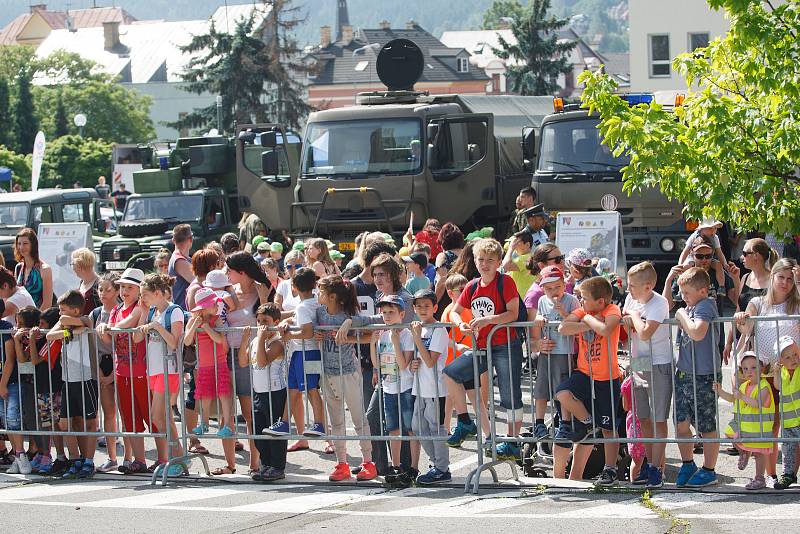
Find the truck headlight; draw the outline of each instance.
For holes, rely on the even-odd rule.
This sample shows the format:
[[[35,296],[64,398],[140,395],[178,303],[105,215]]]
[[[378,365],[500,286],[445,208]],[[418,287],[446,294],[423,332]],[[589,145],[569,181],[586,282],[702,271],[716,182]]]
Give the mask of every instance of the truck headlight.
[[[120,260],[121,258],[121,251],[119,248],[115,248],[114,250],[113,248],[112,256],[114,260]]]
[[[677,241],[677,249],[682,251],[686,246],[687,241],[686,238],[679,238]]]
[[[660,247],[663,251],[668,253],[674,251],[675,249],[675,242],[670,238],[663,238],[660,242]]]

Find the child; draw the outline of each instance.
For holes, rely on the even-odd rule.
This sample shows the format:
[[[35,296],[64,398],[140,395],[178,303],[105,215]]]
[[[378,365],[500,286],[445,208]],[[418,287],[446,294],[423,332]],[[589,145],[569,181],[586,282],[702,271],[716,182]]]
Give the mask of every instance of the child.
[[[368,421],[365,415],[360,361],[356,353],[354,344],[358,340],[348,337],[345,343],[337,343],[334,339],[335,331],[327,330],[317,335],[321,342],[324,377],[322,384],[324,396],[330,420],[330,428],[333,435],[342,436],[346,434],[344,407],[345,403],[357,435],[369,435]],[[319,281],[319,306],[316,310],[315,324],[323,327],[340,326],[348,319],[353,320],[356,326],[362,326],[369,319],[358,315],[359,308],[355,286],[349,281],[345,281],[338,275],[329,275]],[[377,469],[372,460],[372,446],[370,440],[359,440],[362,457],[362,462],[356,479],[360,481],[372,480],[377,477]],[[346,442],[342,440],[334,440],[334,446],[338,464],[329,477],[329,481],[341,481],[350,479],[350,470],[347,460]]]
[[[476,435],[477,429],[466,410],[465,384],[474,378],[473,360],[477,357],[479,374],[488,371],[485,351],[490,344],[500,393],[502,407],[509,411],[509,435],[518,435],[522,423],[523,409],[521,388],[522,346],[515,329],[500,328],[489,340],[489,333],[495,326],[517,321],[521,299],[512,278],[498,272],[503,254],[502,246],[495,239],[481,238],[475,242],[473,249],[479,277],[469,283],[459,297],[450,315],[462,331],[477,337],[477,346],[473,352],[468,351],[444,368],[446,386],[458,416],[458,422],[447,443],[452,447],[459,447],[467,437]],[[519,459],[522,455],[518,444],[505,442],[498,445],[497,458],[503,460]],[[473,318],[468,324],[459,316],[464,309],[471,309]],[[480,409],[485,412],[485,404]]]
[[[545,418],[548,402],[554,400],[555,391],[558,386],[568,379],[572,369],[572,355],[574,351],[574,342],[572,338],[558,334],[558,326],[546,326],[550,322],[562,322],[581,305],[576,297],[565,292],[564,272],[556,266],[547,266],[540,273],[539,285],[545,293],[538,301],[536,325],[532,332],[532,339],[539,340],[539,355],[537,359],[537,370],[533,393],[535,410],[534,436],[541,441],[550,437],[549,430],[545,423]]]
[[[718,229],[722,228],[723,224],[712,217],[704,217],[695,231],[687,238],[685,246],[679,258],[678,264],[683,264],[687,259],[692,250],[694,245],[697,240],[705,239],[710,241],[713,249],[714,254],[722,266],[727,267],[727,261],[722,251],[719,236],[717,235]]]
[[[716,304],[708,295],[710,282],[708,273],[699,267],[691,267],[682,273],[678,279],[679,289],[687,307],[677,310],[674,318],[681,324],[678,335],[679,353],[674,381],[676,432],[677,437],[688,439],[693,437],[690,425],[697,429],[703,438],[718,438],[716,421],[716,397],[713,387],[713,382],[718,382],[721,366],[718,347],[714,340],[719,340],[717,329],[712,323],[718,316]],[[717,483],[717,477],[714,471],[719,451],[719,443],[706,442],[703,447],[704,461],[702,469],[698,469],[693,459],[693,444],[687,441],[678,444],[683,464],[680,468],[676,482],[677,487],[703,487]]]
[[[635,412],[632,388],[633,388],[633,376],[629,375],[622,383],[621,388],[622,403],[623,409],[627,413],[626,418],[626,434],[629,439],[639,438],[642,437],[642,428],[641,423]],[[646,466],[646,453],[644,445],[640,442],[628,442],[627,448],[632,460],[630,468],[630,480],[635,482]]]
[[[177,428],[171,413],[171,406],[175,403],[180,385],[178,349],[183,347],[182,340],[185,320],[182,308],[170,301],[173,279],[163,274],[149,274],[144,279],[141,286],[141,297],[144,304],[149,308],[147,314],[142,312],[137,332],[133,337],[135,342],[147,341],[147,370],[151,401],[150,411],[153,431],[159,433],[165,432],[166,425],[170,424],[168,439],[160,438],[155,439],[158,452],[157,467],[169,463],[168,442],[172,445],[172,457],[179,458],[183,456],[183,450],[178,440]],[[168,466],[168,476],[179,476],[189,471],[184,463],[173,463]]]
[[[287,387],[285,373],[284,347],[276,332],[267,330],[276,326],[280,320],[281,312],[275,303],[260,305],[256,313],[259,328],[254,339],[250,325],[244,328],[238,355],[238,363],[240,367],[250,367],[252,376],[254,423],[254,434],[261,434],[272,425],[281,423],[287,399]],[[285,478],[287,443],[284,439],[255,440],[255,445],[259,453],[260,469],[251,476],[254,481],[271,482]]]
[[[262,240],[256,247],[256,253],[254,256],[257,262],[261,263],[265,259],[270,258],[270,244],[266,240]]]
[[[385,426],[386,432],[392,436],[407,435],[412,435],[412,419],[414,407],[412,392],[413,376],[409,365],[414,358],[414,343],[411,333],[406,329],[395,328],[374,333],[371,348],[373,368],[379,371],[383,391]],[[412,443],[412,465],[404,469],[400,461],[401,441],[393,440],[390,444],[392,465],[385,479],[387,484],[409,487],[418,475],[419,444]],[[383,318],[384,324],[388,326],[402,324],[404,315],[404,301],[398,295],[385,295],[376,304]]]
[[[583,282],[593,276],[592,258],[591,254],[587,249],[581,248],[571,249],[566,259],[566,262],[569,269],[569,274],[566,280],[566,291],[571,294],[580,297],[580,292],[579,287]]]
[[[437,306],[435,293],[429,289],[418,291],[414,296],[414,310],[420,321],[411,323],[411,331],[416,349],[414,358],[411,362],[411,369],[416,375],[411,392],[415,396],[414,416],[412,422],[412,430],[415,435],[444,437],[449,433],[445,425],[446,387],[444,383],[442,373],[447,357],[448,336],[446,328],[425,326],[436,322],[434,316]],[[423,440],[420,444],[428,456],[432,465],[428,472],[418,476],[416,482],[420,485],[429,485],[448,482],[452,479],[449,467],[449,449],[443,441]]]
[[[422,252],[416,252],[402,258],[405,266],[407,276],[407,280],[403,287],[412,295],[421,290],[430,288],[430,282],[423,272],[428,263],[427,257]]]
[[[187,325],[184,340],[185,346],[190,346],[197,341],[198,367],[197,371],[195,396],[197,400],[201,400],[202,412],[202,422],[190,432],[196,435],[202,435],[209,431],[208,422],[213,400],[219,399],[219,407],[222,413],[219,430],[216,435],[222,438],[228,438],[233,436],[232,428],[234,424],[231,413],[231,374],[226,362],[228,344],[225,335],[215,330],[220,319],[219,312],[220,299],[210,288],[200,288],[195,295],[195,307],[191,309],[192,316]],[[231,474],[235,473],[235,465],[227,465]]]
[[[170,258],[171,258],[171,252],[165,248],[161,248],[156,255],[154,261],[154,269],[156,273],[168,274]]]
[[[559,333],[563,335],[578,335],[579,350],[576,368],[569,378],[557,387],[556,398],[561,404],[561,422],[554,439],[562,441],[554,446],[554,477],[564,478],[569,448],[565,441],[580,443],[595,426],[601,429],[603,437],[608,440],[604,444],[605,465],[597,482],[598,486],[611,486],[616,484],[618,477],[617,469],[618,443],[614,441],[622,415],[617,413],[620,399],[620,372],[617,359],[620,331],[621,313],[618,307],[611,302],[612,288],[608,281],[601,277],[592,277],[581,283],[583,306],[572,311],[559,326]],[[576,450],[569,478],[581,480],[589,446],[580,446]]]
[[[119,289],[119,293],[122,303],[114,307],[110,313],[107,324],[100,322],[96,328],[100,341],[113,347],[117,403],[123,425],[124,432],[135,433],[144,432],[150,419],[147,374],[146,348],[143,342],[135,342],[129,333],[111,334],[111,328],[132,329],[138,326],[143,309],[140,299],[140,286],[145,274],[139,269],[128,268],[114,283]],[[148,473],[146,462],[144,441],[143,437],[128,437],[134,461],[118,466],[118,471],[124,474]]]
[[[782,336],[777,343],[777,352],[780,356],[779,361],[774,365],[773,380],[776,388],[780,395],[780,411],[782,430],[782,436],[789,438],[800,438],[800,373],[797,368],[800,364],[800,347],[791,336]],[[774,489],[782,490],[788,488],[793,484],[797,483],[798,459],[798,442],[782,442],[783,466],[783,474],[774,485]]]
[[[623,309],[623,320],[631,335],[631,364],[633,376],[633,407],[636,417],[641,421],[642,437],[667,439],[669,414],[672,401],[672,390],[673,360],[669,329],[663,322],[669,318],[669,305],[666,298],[653,291],[657,281],[657,274],[651,262],[643,262],[632,267],[628,272],[628,294]],[[663,474],[662,467],[665,457],[666,442],[645,444],[647,463],[643,464],[638,476],[631,479],[634,485],[644,485],[648,488],[659,488],[663,486]]]
[[[228,327],[227,314],[238,309],[238,302],[235,293],[226,273],[222,270],[213,270],[208,273],[202,286],[212,289],[220,301],[219,309],[220,323],[216,326],[223,328]]]
[[[292,280],[292,286],[298,293],[301,300],[294,311],[295,315],[293,319],[287,319],[281,323],[283,340],[287,343],[287,352],[291,353],[288,372],[289,407],[296,422],[303,422],[302,401],[301,392],[305,391],[312,408],[313,425],[301,432],[307,436],[324,436],[325,432],[323,404],[319,389],[320,385],[320,362],[322,358],[319,343],[313,339],[313,329],[316,318],[316,312],[320,305],[314,293],[317,285],[315,272],[309,268],[301,268],[296,270]],[[289,426],[287,421],[285,426],[281,425],[269,428],[266,433],[272,435],[289,435]],[[292,323],[299,328],[300,332],[289,332]],[[290,449],[291,451],[307,449],[308,444]]]
[[[116,407],[113,348],[111,343],[98,336],[98,346],[100,398],[103,414],[103,430],[110,433],[117,433]],[[119,289],[116,283],[119,279],[119,273],[109,272],[101,276],[98,289],[101,305],[93,310],[89,316],[95,329],[102,324],[108,324],[111,314],[118,303],[119,295]],[[97,467],[97,471],[104,473],[114,471],[118,469],[116,437],[105,436],[108,459],[105,463]],[[126,442],[130,443],[128,438],[123,438]],[[130,453],[129,446],[126,453]]]
[[[61,340],[64,346],[62,360],[62,400],[59,425],[62,431],[97,432],[97,412],[99,405],[99,396],[96,375],[96,351],[94,337],[89,335],[88,330],[92,325],[87,317],[82,317],[84,302],[83,296],[79,291],[71,290],[59,297],[58,302],[60,318],[46,336],[47,341]],[[70,456],[70,466],[63,476],[64,479],[91,478],[95,474],[94,457],[97,439],[93,436],[66,436],[65,440]]]
[[[532,233],[525,231],[521,231],[512,236],[508,244],[508,249],[504,257],[502,267],[504,272],[510,275],[514,281],[520,294],[523,298],[535,280],[535,276],[530,271],[527,267],[531,255],[533,240]]]
[[[26,405],[25,399],[29,394],[28,390],[32,387],[29,380],[20,373],[19,368],[27,355],[15,349],[20,345],[22,336],[27,336],[28,327],[23,321],[33,321],[32,315],[24,310],[38,310],[31,306],[26,306],[16,314],[16,321],[19,329],[12,335],[2,334],[3,346],[2,377],[0,377],[0,421],[4,422],[3,427],[13,432],[20,432],[26,425],[23,419],[28,419],[27,412],[34,408]],[[13,461],[7,472],[17,474],[29,474],[33,471],[30,460],[25,451],[23,433],[9,433],[8,438],[12,446],[11,456]],[[2,321],[2,328],[11,330],[12,326],[6,321]]]
[[[280,272],[284,272],[284,263],[283,252],[284,248],[282,243],[278,242],[273,242],[270,246],[270,256],[273,260],[277,262],[278,266]]]
[[[734,403],[733,418],[724,431],[726,436],[732,438],[772,438],[772,431],[774,423],[774,400],[772,390],[763,373],[766,367],[760,363],[754,352],[747,351],[741,354],[738,367],[744,382],[732,393],[726,392],[716,380],[712,386],[715,393],[727,401]],[[764,475],[768,457],[773,448],[773,442],[747,442],[734,442],[734,446],[740,451],[738,463],[739,470],[744,470],[751,455],[755,457],[755,476],[744,488],[748,490],[757,490],[767,488]]]

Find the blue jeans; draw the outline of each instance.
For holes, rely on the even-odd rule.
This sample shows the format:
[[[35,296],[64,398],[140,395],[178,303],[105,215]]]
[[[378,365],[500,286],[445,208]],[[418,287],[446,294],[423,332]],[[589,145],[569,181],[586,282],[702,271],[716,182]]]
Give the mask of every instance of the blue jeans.
[[[22,427],[21,409],[22,397],[22,389],[28,386],[28,384],[13,383],[8,385],[8,394],[6,399],[0,398],[0,428],[4,428],[10,431],[19,431]]]
[[[496,373],[501,400],[500,404],[503,408],[519,410],[523,409],[521,387],[521,374],[523,359],[522,346],[519,339],[515,339],[507,344],[491,346],[492,364]],[[474,379],[474,371],[475,351],[467,351],[444,368],[443,372],[455,382],[461,384]],[[477,359],[478,375],[488,370],[486,350],[479,350]]]
[[[402,423],[402,432],[404,435],[412,429],[412,421],[414,409],[414,398],[410,389],[399,394],[394,394],[384,393],[384,411],[386,432],[391,432],[400,429]]]

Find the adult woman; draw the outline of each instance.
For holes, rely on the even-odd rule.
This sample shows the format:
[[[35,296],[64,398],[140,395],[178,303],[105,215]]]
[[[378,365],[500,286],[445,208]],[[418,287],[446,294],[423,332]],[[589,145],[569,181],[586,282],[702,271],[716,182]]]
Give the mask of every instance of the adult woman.
[[[442,251],[435,256],[436,278],[435,287],[435,291],[439,304],[439,309],[443,310],[449,302],[446,292],[445,281],[448,274],[461,254],[465,246],[464,236],[460,229],[453,223],[445,223],[439,232],[438,241]]]
[[[260,305],[268,303],[271,292],[270,281],[255,259],[249,253],[241,251],[231,254],[226,260],[229,281],[233,284],[236,298],[239,304],[237,309],[227,313],[228,327],[235,328],[257,325],[256,311]],[[242,414],[245,419],[248,434],[252,434],[252,398],[251,369],[249,365],[244,367],[234,364],[234,390],[239,402]],[[232,474],[235,470],[235,444],[233,440],[223,440],[223,447],[227,464],[225,467],[216,469],[212,474]],[[237,355],[242,339],[242,331],[227,332],[228,343],[233,355]],[[255,442],[250,440],[250,475],[259,470],[260,465],[258,452],[255,446]]]
[[[71,257],[71,265],[73,270],[80,280],[79,290],[84,298],[84,303],[83,314],[87,316],[96,308],[101,306],[98,290],[100,280],[95,272],[96,256],[89,248],[81,248],[72,252]]]
[[[306,244],[305,249],[307,266],[313,269],[319,278],[333,274],[340,274],[340,270],[331,257],[325,240],[320,238],[315,238],[309,240]]]
[[[278,262],[271,258],[265,258],[261,263],[261,267],[267,276],[269,282],[267,286],[269,291],[268,298],[268,302],[274,302],[279,284],[283,281],[280,275]]]
[[[800,292],[794,278],[794,269],[798,266],[796,261],[784,258],[777,261],[772,267],[766,294],[762,297],[755,297],[750,300],[745,311],[737,312],[734,316],[737,328],[745,337],[741,344],[745,345],[751,342],[760,361],[773,366],[780,359],[776,348],[777,340],[784,336],[791,336],[796,343],[800,342],[800,322],[793,320],[771,320],[754,322],[749,318],[757,316],[783,316],[800,314]],[[777,446],[773,448],[767,463],[768,487],[772,487],[776,479]],[[775,403],[775,421],[773,425],[773,435],[778,437],[780,428],[780,415],[781,403]],[[773,395],[779,395],[772,382],[771,370],[767,369],[765,378],[773,387]]]
[[[40,260],[37,234],[30,228],[24,228],[16,234],[14,246],[14,255],[18,264],[15,268],[15,278],[18,286],[24,286],[27,291],[33,299],[36,307],[43,311],[54,305],[53,296],[53,285],[52,270],[50,266]]]
[[[0,266],[0,298],[4,304],[4,309],[2,312],[2,318],[8,321],[12,326],[16,327],[16,316],[18,311],[29,306],[34,306],[34,300],[25,288],[17,285],[15,277],[7,268]]]

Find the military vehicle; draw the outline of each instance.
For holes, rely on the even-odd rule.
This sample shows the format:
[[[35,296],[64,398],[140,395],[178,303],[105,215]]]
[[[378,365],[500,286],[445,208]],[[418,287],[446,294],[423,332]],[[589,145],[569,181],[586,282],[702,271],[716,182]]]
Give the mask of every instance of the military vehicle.
[[[530,174],[523,169],[520,143],[524,126],[538,125],[551,108],[550,97],[431,95],[413,89],[425,66],[422,52],[413,42],[399,38],[386,44],[378,54],[376,68],[387,91],[360,93],[354,106],[313,112],[309,116],[302,140],[279,125],[239,125],[236,145],[238,185],[242,210],[256,212],[271,229],[285,229],[295,236],[321,235],[332,240],[344,251],[354,249],[354,236],[365,230],[380,230],[399,235],[405,232],[411,222],[418,229],[428,217],[454,222],[468,230],[488,226],[502,227],[508,222],[519,190],[530,184]]]
[[[143,169],[132,173],[136,193],[128,197],[122,218],[118,226],[117,235],[102,242],[100,250],[101,270],[121,270],[134,265],[146,269],[152,268],[153,256],[162,248],[173,249],[172,232],[175,225],[182,223],[191,224],[194,236],[194,249],[200,248],[207,242],[219,239],[225,232],[236,231],[239,214],[236,192],[235,150],[231,139],[221,136],[179,138],[175,144],[166,150],[157,150],[151,145],[139,147]]]
[[[40,223],[86,222],[92,225],[95,247],[99,246],[100,241],[112,235],[116,222],[117,214],[113,209],[111,201],[99,199],[95,189],[86,188],[84,189],[44,189],[32,192],[7,193],[0,195],[0,250],[7,266],[12,266],[16,263],[13,252],[14,236],[23,228],[28,227],[37,231]]]
[[[537,190],[539,202],[543,202],[549,211],[618,211],[621,215],[625,249],[628,265],[646,260],[653,261],[662,272],[676,263],[689,234],[696,226],[684,220],[681,204],[668,200],[658,189],[648,188],[629,196],[623,191],[621,169],[630,162],[626,154],[616,158],[602,141],[598,128],[600,118],[575,104],[564,104],[562,99],[556,97],[553,101],[553,112],[543,119],[539,133],[538,155],[535,150],[535,131],[530,129],[523,144],[526,165],[533,168],[532,186]],[[631,105],[650,102],[653,95],[643,94],[622,95]]]

